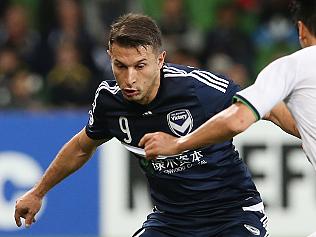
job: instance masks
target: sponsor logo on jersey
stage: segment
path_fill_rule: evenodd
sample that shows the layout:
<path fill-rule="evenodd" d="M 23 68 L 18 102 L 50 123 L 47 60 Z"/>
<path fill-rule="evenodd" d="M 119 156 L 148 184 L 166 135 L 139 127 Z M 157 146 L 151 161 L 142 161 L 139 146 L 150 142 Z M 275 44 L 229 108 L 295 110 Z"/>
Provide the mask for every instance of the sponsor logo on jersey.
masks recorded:
<path fill-rule="evenodd" d="M 167 116 L 167 120 L 169 127 L 173 133 L 179 136 L 183 136 L 187 134 L 192 130 L 193 124 L 193 119 L 191 114 L 189 110 L 183 109 L 179 109 L 181 110 L 177 110 L 170 112 Z"/>
<path fill-rule="evenodd" d="M 250 232 L 254 235 L 259 236 L 260 234 L 260 230 L 257 228 L 247 224 L 244 224 L 244 227 Z"/>

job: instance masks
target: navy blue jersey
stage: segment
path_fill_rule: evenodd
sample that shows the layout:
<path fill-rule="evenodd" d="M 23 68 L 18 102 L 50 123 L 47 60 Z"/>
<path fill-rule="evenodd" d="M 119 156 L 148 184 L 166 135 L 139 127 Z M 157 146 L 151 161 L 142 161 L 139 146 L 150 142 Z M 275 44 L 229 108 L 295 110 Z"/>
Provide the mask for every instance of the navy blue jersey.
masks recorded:
<path fill-rule="evenodd" d="M 177 136 L 183 136 L 193 131 L 214 115 L 231 105 L 232 98 L 240 88 L 230 80 L 221 76 L 205 71 L 190 67 L 171 64 L 165 64 L 161 71 L 161 83 L 156 98 L 147 105 L 141 105 L 124 99 L 120 89 L 115 81 L 103 81 L 97 90 L 92 110 L 90 112 L 90 120 L 86 127 L 86 134 L 93 139 L 109 139 L 115 136 L 129 150 L 135 154 L 148 179 L 151 196 L 157 210 L 163 213 L 177 214 L 204 217 L 212 215 L 216 216 L 229 210 L 259 203 L 261 199 L 251 178 L 248 170 L 230 140 L 219 144 L 185 152 L 180 155 L 169 157 L 160 157 L 154 161 L 148 161 L 144 159 L 144 150 L 137 145 L 144 134 L 153 132 L 162 131 Z"/>

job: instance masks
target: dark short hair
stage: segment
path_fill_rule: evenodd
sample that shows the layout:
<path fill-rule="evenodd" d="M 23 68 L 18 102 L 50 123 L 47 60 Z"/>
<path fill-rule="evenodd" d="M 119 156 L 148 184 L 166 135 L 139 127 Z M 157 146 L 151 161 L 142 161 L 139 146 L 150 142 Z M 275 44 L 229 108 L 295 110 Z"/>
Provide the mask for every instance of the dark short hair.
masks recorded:
<path fill-rule="evenodd" d="M 162 44 L 161 36 L 161 32 L 159 28 L 153 19 L 147 16 L 139 14 L 133 14 L 129 13 L 118 18 L 118 20 L 114 22 L 111 26 L 108 43 L 109 48 L 114 43 L 122 46 L 129 47 L 137 47 L 141 46 L 145 47 L 150 46 L 155 50 L 160 52 Z"/>
<path fill-rule="evenodd" d="M 299 21 L 302 21 L 313 35 L 316 36 L 316 0 L 292 0 L 290 4 L 290 9 L 292 13 L 295 24 Z"/>

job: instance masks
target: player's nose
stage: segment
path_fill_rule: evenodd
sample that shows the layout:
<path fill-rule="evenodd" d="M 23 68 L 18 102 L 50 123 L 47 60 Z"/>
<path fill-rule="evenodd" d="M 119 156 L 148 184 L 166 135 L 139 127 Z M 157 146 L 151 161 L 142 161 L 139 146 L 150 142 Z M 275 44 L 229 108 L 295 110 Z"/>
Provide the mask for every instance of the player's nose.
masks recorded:
<path fill-rule="evenodd" d="M 136 82 L 136 71 L 132 68 L 128 68 L 127 73 L 125 80 L 126 81 L 126 85 L 130 87 Z"/>

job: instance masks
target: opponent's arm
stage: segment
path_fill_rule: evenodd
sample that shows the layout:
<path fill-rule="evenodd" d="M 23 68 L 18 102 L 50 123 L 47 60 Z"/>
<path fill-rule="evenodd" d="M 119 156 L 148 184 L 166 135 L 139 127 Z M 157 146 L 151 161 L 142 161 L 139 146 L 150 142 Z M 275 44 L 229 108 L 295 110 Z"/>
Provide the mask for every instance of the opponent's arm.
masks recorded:
<path fill-rule="evenodd" d="M 77 134 L 68 142 L 64 145 L 46 171 L 38 183 L 30 190 L 17 200 L 15 210 L 15 219 L 17 226 L 21 227 L 21 217 L 25 219 L 25 224 L 28 228 L 34 221 L 34 217 L 41 207 L 42 200 L 45 194 L 52 188 L 61 181 L 84 165 L 89 159 L 92 155 L 98 146 L 104 142 L 104 140 L 100 140 L 96 141 L 89 138 L 86 134 L 85 129 L 83 129 Z"/>
<path fill-rule="evenodd" d="M 244 104 L 240 102 L 237 102 L 228 108 L 215 115 L 193 132 L 183 137 L 177 138 L 162 132 L 147 134 L 139 141 L 139 146 L 144 146 L 147 159 L 153 159 L 160 155 L 173 155 L 181 153 L 184 151 L 193 149 L 207 145 L 218 143 L 229 140 L 241 132 L 245 130 L 256 121 L 256 116 L 252 110 Z"/>
<path fill-rule="evenodd" d="M 278 126 L 283 130 L 288 133 L 300 139 L 300 135 L 296 125 L 296 122 L 293 117 L 291 113 L 284 102 L 283 101 L 279 103 L 278 103 L 271 111 L 264 116 L 264 119 L 269 120 Z"/>

